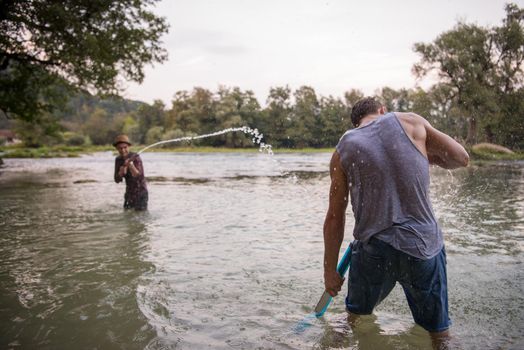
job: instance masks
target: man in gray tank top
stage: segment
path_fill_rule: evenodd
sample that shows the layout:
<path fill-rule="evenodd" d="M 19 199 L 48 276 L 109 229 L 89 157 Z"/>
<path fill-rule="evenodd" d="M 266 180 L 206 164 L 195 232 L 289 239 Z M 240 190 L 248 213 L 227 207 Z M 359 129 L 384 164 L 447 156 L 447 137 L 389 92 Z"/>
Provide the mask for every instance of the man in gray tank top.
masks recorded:
<path fill-rule="evenodd" d="M 435 129 L 423 118 L 413 113 L 387 113 L 384 107 L 374 99 L 367 97 L 354 104 L 351 116 L 355 128 L 346 132 L 341 138 L 331 159 L 330 168 L 331 183 L 328 210 L 324 225 L 324 275 L 326 291 L 334 297 L 340 290 L 344 280 L 336 271 L 339 252 L 344 236 L 345 213 L 349 197 L 355 220 L 348 291 L 346 305 L 351 321 L 358 315 L 371 314 L 373 310 L 390 292 L 398 281 L 402 285 L 415 322 L 427 330 L 436 344 L 447 337 L 451 322 L 448 315 L 446 259 L 442 233 L 433 212 L 429 196 L 429 165 L 433 164 L 449 169 L 466 166 L 470 159 L 464 148 L 449 136 Z"/>

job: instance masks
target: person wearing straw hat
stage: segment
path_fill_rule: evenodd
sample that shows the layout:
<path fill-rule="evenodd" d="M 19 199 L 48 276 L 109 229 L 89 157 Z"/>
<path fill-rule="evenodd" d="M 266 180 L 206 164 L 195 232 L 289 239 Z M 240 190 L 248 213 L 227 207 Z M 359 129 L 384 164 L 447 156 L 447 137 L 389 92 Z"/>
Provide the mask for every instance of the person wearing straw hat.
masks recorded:
<path fill-rule="evenodd" d="M 355 128 L 346 132 L 341 138 L 332 157 L 330 165 L 331 182 L 328 211 L 324 223 L 324 269 L 325 289 L 333 297 L 339 292 L 344 280 L 337 272 L 337 261 L 344 233 L 346 207 L 350 201 L 355 220 L 352 247 L 346 308 L 350 315 L 350 324 L 360 315 L 371 314 L 376 306 L 389 294 L 398 281 L 403 287 L 414 321 L 428 331 L 437 346 L 447 339 L 449 326 L 446 263 L 443 235 L 434 214 L 429 197 L 430 174 L 428 165 L 433 164 L 449 169 L 468 166 L 469 156 L 465 149 L 451 137 L 437 130 L 425 119 L 413 113 L 387 113 L 386 108 L 373 98 L 367 97 L 357 102 L 352 109 L 351 118 Z"/>
<path fill-rule="evenodd" d="M 115 160 L 115 166 L 114 179 L 116 183 L 120 183 L 124 178 L 126 183 L 126 190 L 124 198 L 124 209 L 134 209 L 138 211 L 143 210 L 147 210 L 148 200 L 148 194 L 147 185 L 144 174 L 144 170 L 142 161 L 139 155 L 128 150 L 131 144 L 127 135 L 117 135 L 113 144 L 119 154 Z"/>

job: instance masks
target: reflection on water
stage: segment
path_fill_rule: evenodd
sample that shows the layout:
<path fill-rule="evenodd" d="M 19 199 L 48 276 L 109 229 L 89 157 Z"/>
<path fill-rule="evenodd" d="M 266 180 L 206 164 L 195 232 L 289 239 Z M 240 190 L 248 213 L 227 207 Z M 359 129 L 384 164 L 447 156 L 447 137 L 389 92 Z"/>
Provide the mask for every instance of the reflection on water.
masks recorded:
<path fill-rule="evenodd" d="M 363 317 L 355 327 L 348 326 L 342 296 L 336 298 L 327 313 L 303 334 L 292 334 L 293 325 L 311 312 L 322 291 L 322 226 L 327 204 L 329 154 L 295 154 L 270 156 L 257 154 L 142 154 L 150 187 L 150 209 L 147 213 L 124 212 L 121 208 L 124 187 L 112 182 L 113 156 L 110 152 L 74 159 L 9 160 L 0 173 L 0 348 L 109 348 L 318 349 L 430 349 L 430 341 L 425 331 L 414 325 L 401 289 L 397 287 L 377 309 L 374 316 Z M 512 163 L 498 166 L 473 167 L 452 172 L 432 168 L 432 192 L 434 208 L 446 237 L 453 338 L 450 349 L 521 349 L 524 296 L 522 265 L 524 233 L 524 163 Z M 352 217 L 348 212 L 346 244 L 351 237 Z"/>
<path fill-rule="evenodd" d="M 520 254 L 524 248 L 522 244 L 524 236 L 524 189 L 523 166 L 516 166 L 509 164 L 501 164 L 496 166 L 472 167 L 456 173 L 450 173 L 447 177 L 445 171 L 437 170 L 433 187 L 435 208 L 443 226 L 445 227 L 446 239 L 453 244 L 452 248 L 461 251 L 465 250 L 479 254 L 499 253 L 504 254 Z"/>
<path fill-rule="evenodd" d="M 79 344 L 87 348 L 113 348 L 114 344 L 127 342 L 132 338 L 134 344 L 146 344 L 155 335 L 145 317 L 141 313 L 135 301 L 136 286 L 140 277 L 154 269 L 153 265 L 142 260 L 141 256 L 147 246 L 146 217 L 131 216 L 121 211 L 109 213 L 89 207 L 86 203 L 81 203 L 64 187 L 44 186 L 40 184 L 19 186 L 10 182 L 9 187 L 1 187 L 2 205 L 2 231 L 0 242 L 1 272 L 0 305 L 2 333 L 0 347 L 45 348 L 77 348 Z M 113 327 L 116 319 L 120 323 L 118 328 Z"/>

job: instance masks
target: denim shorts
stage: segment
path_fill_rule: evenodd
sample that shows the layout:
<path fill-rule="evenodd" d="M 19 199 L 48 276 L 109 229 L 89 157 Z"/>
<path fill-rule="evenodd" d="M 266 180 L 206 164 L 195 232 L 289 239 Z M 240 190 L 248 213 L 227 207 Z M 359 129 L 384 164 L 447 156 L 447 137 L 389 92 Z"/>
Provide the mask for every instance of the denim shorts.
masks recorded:
<path fill-rule="evenodd" d="M 351 266 L 349 271 L 348 286 L 348 295 L 346 299 L 346 308 L 350 313 L 364 315 L 372 313 L 374 308 L 389 294 L 397 282 L 403 287 L 414 321 L 429 332 L 439 332 L 447 330 L 451 324 L 448 313 L 447 281 L 446 266 L 446 255 L 444 247 L 434 258 L 426 260 L 418 259 L 396 249 L 384 242 L 376 238 L 371 238 L 369 242 L 364 244 L 359 241 L 354 241 L 352 247 Z"/>

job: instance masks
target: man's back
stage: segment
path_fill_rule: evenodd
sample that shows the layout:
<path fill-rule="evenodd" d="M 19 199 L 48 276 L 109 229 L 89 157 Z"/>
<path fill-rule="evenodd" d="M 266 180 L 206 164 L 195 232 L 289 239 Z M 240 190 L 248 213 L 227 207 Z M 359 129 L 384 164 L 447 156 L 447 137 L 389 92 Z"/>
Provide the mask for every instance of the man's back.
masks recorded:
<path fill-rule="evenodd" d="M 446 258 L 444 246 L 432 259 L 413 259 L 413 255 L 430 255 L 434 247 L 430 240 L 442 238 L 432 214 L 428 199 L 429 175 L 429 163 L 450 169 L 468 165 L 469 157 L 464 148 L 454 139 L 432 127 L 427 120 L 413 113 L 397 113 L 384 116 L 386 108 L 373 98 L 367 97 L 356 102 L 351 111 L 351 121 L 357 129 L 348 132 L 341 139 L 330 161 L 330 176 L 329 205 L 324 223 L 324 279 L 326 291 L 333 297 L 339 292 L 344 280 L 337 272 L 337 263 L 341 245 L 344 239 L 345 221 L 349 194 L 351 194 L 356 223 L 354 235 L 357 240 L 352 243 L 351 267 L 348 278 L 350 282 L 346 302 L 350 323 L 354 322 L 359 315 L 369 314 L 390 292 L 398 281 L 402 284 L 414 321 L 431 334 L 436 348 L 447 335 L 450 322 L 448 315 Z M 360 236 L 368 226 L 374 228 L 370 231 L 381 230 L 365 243 Z M 403 252 L 394 246 L 404 245 L 403 237 L 408 237 L 407 242 L 415 242 L 414 246 L 407 246 Z M 431 233 L 431 225 L 438 230 Z M 389 223 L 390 227 L 381 229 Z M 424 242 L 430 242 L 427 248 Z"/>
<path fill-rule="evenodd" d="M 428 159 L 414 143 L 395 114 L 390 112 L 359 128 L 348 131 L 341 139 L 337 147 L 342 167 L 346 175 L 355 219 L 354 235 L 356 239 L 366 242 L 373 236 L 388 243 L 397 249 L 423 259 L 430 258 L 439 252 L 443 247 L 442 235 L 432 211 L 429 196 L 429 166 Z"/>

